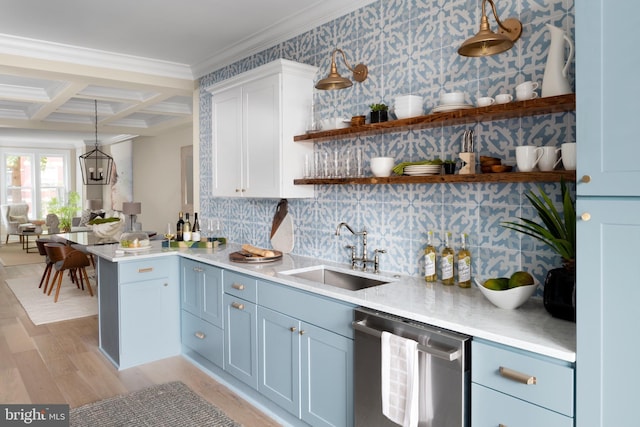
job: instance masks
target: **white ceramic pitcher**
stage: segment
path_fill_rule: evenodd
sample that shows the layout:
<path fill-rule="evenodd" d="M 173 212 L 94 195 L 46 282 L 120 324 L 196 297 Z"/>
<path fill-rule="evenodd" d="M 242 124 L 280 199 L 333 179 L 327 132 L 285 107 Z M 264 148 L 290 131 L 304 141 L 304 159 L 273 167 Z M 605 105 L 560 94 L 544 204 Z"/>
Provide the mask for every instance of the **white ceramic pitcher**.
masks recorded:
<path fill-rule="evenodd" d="M 553 96 L 572 93 L 571 87 L 567 79 L 567 71 L 574 54 L 574 45 L 571 39 L 565 34 L 563 30 L 549 24 L 546 24 L 551 36 L 551 42 L 548 52 L 547 61 L 543 77 L 542 88 L 542 97 Z M 564 44 L 565 40 L 568 44 L 570 49 L 569 56 L 565 62 L 564 57 L 565 49 Z"/>

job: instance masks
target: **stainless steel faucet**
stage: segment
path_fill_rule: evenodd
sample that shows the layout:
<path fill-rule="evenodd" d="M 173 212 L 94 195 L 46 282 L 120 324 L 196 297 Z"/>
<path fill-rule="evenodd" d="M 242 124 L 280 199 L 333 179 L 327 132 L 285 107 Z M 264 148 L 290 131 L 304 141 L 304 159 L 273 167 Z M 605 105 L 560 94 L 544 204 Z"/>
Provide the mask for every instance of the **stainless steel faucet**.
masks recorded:
<path fill-rule="evenodd" d="M 379 273 L 379 264 L 378 253 L 385 253 L 385 251 L 376 249 L 374 259 L 368 259 L 367 250 L 367 231 L 363 229 L 361 232 L 357 232 L 345 222 L 340 222 L 337 227 L 335 233 L 336 236 L 340 236 L 340 231 L 343 226 L 354 235 L 362 235 L 362 257 L 356 257 L 356 249 L 354 245 L 347 245 L 346 248 L 351 250 L 351 263 L 352 269 L 356 269 L 357 262 L 361 262 L 361 270 L 365 271 L 368 263 L 374 263 L 374 272 Z"/>

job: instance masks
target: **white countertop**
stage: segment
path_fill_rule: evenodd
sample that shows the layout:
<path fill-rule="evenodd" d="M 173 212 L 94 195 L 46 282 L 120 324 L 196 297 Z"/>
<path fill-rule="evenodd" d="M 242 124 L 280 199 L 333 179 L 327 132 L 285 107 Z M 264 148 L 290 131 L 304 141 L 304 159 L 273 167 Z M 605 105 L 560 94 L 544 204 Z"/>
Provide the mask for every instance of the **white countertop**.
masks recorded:
<path fill-rule="evenodd" d="M 384 272 L 377 276 L 393 278 L 394 282 L 358 291 L 350 291 L 281 274 L 282 271 L 324 265 L 349 269 L 349 265 L 332 263 L 311 258 L 285 254 L 282 260 L 261 264 L 238 263 L 229 261 L 228 254 L 240 249 L 240 245 L 228 244 L 216 249 L 190 249 L 162 248 L 159 241 L 153 241 L 151 250 L 121 255 L 116 255 L 116 245 L 92 246 L 88 248 L 90 252 L 111 262 L 117 262 L 178 255 L 227 269 L 250 274 L 258 277 L 354 304 L 389 313 L 450 330 L 571 362 L 576 360 L 576 340 L 575 323 L 553 318 L 544 308 L 541 298 L 532 298 L 516 310 L 506 310 L 497 308 L 484 297 L 477 288 L 463 289 L 456 286 L 444 286 L 438 282 L 428 283 L 421 278 L 406 276 L 397 276 Z"/>

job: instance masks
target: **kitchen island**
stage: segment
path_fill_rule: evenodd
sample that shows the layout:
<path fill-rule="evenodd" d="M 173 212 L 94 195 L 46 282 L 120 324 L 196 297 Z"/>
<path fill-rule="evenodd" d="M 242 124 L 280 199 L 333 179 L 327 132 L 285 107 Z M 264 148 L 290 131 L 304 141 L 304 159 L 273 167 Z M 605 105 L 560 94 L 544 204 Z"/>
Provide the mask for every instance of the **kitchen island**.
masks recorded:
<path fill-rule="evenodd" d="M 518 309 L 506 310 L 495 307 L 475 287 L 464 289 L 453 286 L 444 286 L 438 282 L 426 283 L 421 277 L 396 276 L 391 273 L 382 272 L 379 276 L 391 279 L 391 283 L 357 291 L 351 291 L 280 274 L 284 271 L 323 265 L 349 268 L 347 264 L 338 264 L 301 256 L 285 254 L 281 260 L 272 263 L 258 264 L 237 263 L 229 261 L 229 254 L 240 249 L 240 245 L 230 243 L 215 249 L 181 249 L 161 247 L 160 242 L 153 242 L 152 248 L 147 251 L 130 254 L 117 254 L 115 245 L 90 247 L 89 251 L 98 257 L 102 262 L 117 263 L 169 257 L 183 257 L 229 270 L 246 274 L 355 305 L 367 307 L 424 323 L 572 363 L 576 360 L 575 323 L 553 318 L 546 312 L 540 299 L 532 298 Z M 116 286 L 110 282 L 99 286 Z"/>

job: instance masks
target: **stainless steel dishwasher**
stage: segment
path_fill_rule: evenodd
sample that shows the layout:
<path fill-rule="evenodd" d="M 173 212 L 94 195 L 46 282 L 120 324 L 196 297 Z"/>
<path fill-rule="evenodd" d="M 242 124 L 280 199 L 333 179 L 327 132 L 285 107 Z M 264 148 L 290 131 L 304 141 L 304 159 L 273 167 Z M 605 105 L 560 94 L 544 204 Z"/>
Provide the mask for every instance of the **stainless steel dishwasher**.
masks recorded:
<path fill-rule="evenodd" d="M 355 332 L 354 381 L 355 427 L 393 427 L 398 426 L 383 415 L 381 393 L 381 332 L 386 331 L 418 342 L 420 387 L 420 427 L 469 427 L 470 387 L 470 337 L 453 332 L 418 323 L 414 321 L 364 308 L 357 308 L 353 325 Z"/>

